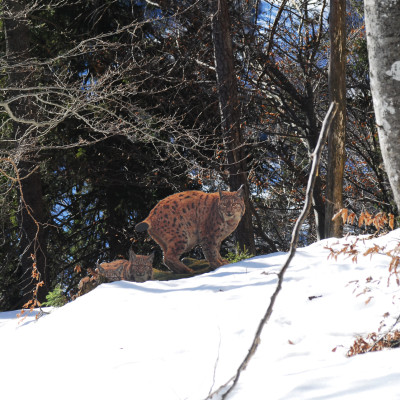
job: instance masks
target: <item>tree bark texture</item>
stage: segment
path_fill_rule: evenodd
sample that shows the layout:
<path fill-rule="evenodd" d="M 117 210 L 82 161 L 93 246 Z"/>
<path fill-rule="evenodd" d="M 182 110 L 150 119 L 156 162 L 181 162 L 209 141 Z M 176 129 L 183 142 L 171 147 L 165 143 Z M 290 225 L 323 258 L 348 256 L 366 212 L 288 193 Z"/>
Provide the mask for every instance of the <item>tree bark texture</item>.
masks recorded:
<path fill-rule="evenodd" d="M 312 204 L 315 222 L 317 240 L 321 240 L 325 238 L 325 206 L 322 197 L 322 181 L 320 175 L 317 175 L 312 196 Z"/>
<path fill-rule="evenodd" d="M 317 118 L 315 113 L 314 100 L 314 91 L 311 85 L 307 85 L 307 91 L 308 93 L 307 100 L 304 105 L 304 110 L 306 114 L 309 128 L 307 135 L 306 144 L 309 154 L 313 153 L 318 142 L 320 132 L 319 132 L 317 124 Z M 322 181 L 319 173 L 318 172 L 312 195 L 312 204 L 315 222 L 317 240 L 321 240 L 325 238 L 325 205 L 322 193 Z"/>
<path fill-rule="evenodd" d="M 245 188 L 245 195 L 246 211 L 236 231 L 236 236 L 241 249 L 245 247 L 253 254 L 255 254 L 254 234 L 253 232 L 249 190 L 247 179 L 245 155 L 243 149 L 242 135 L 240 125 L 240 110 L 238 96 L 238 88 L 234 66 L 234 60 L 231 35 L 230 30 L 230 19 L 226 0 L 210 0 L 212 16 L 212 32 L 216 73 L 221 119 L 221 125 L 224 142 L 224 146 L 227 151 L 227 155 L 229 176 L 229 182 L 231 191 L 236 190 L 243 184 Z"/>
<path fill-rule="evenodd" d="M 398 209 L 400 210 L 400 28 L 400 1 L 364 0 L 368 52 L 370 72 L 370 81 L 376 120 L 380 144 L 385 167 Z"/>
<path fill-rule="evenodd" d="M 41 177 L 39 171 L 36 156 L 32 154 L 20 154 L 20 159 L 16 160 L 19 180 L 19 205 L 20 247 L 19 288 L 19 299 L 14 307 L 19 308 L 28 300 L 32 299 L 37 282 L 32 277 L 32 269 L 34 262 L 40 275 L 40 280 L 45 283 L 38 291 L 37 299 L 41 302 L 45 300 L 45 296 L 48 291 L 47 284 L 48 272 L 46 266 L 46 235 L 44 225 L 46 217 L 45 207 L 43 198 Z M 29 57 L 30 43 L 30 33 L 28 25 L 19 19 L 11 19 L 5 18 L 4 25 L 6 44 L 7 59 L 10 64 L 14 65 L 13 72 L 9 73 L 8 79 L 11 86 L 18 88 L 24 87 L 29 81 L 29 68 L 23 65 Z M 14 115 L 20 118 L 35 119 L 35 108 L 31 100 L 27 97 L 22 97 L 10 104 Z M 33 133 L 28 131 L 29 125 L 13 121 L 13 134 L 17 146 L 26 147 L 25 141 L 29 139 Z M 27 4 L 23 1 L 9 1 L 4 1 L 4 6 L 14 15 L 20 13 Z"/>
<path fill-rule="evenodd" d="M 326 201 L 325 224 L 325 237 L 341 237 L 343 230 L 341 219 L 337 219 L 332 222 L 332 218 L 343 206 L 343 181 L 345 161 L 346 113 L 346 84 L 345 80 L 346 68 L 346 0 L 330 0 L 330 39 L 331 47 L 330 51 L 329 76 L 329 86 L 330 102 L 336 102 L 338 105 L 338 109 L 331 127 L 332 131 L 329 135 L 328 144 L 328 155 Z"/>

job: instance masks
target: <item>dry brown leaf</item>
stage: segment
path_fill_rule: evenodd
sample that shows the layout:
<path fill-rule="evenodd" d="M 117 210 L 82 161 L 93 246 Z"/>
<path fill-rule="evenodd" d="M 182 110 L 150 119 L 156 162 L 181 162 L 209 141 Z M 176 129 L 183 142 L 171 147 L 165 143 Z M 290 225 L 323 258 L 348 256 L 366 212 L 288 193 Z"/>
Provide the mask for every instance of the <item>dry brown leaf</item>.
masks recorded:
<path fill-rule="evenodd" d="M 360 228 L 362 226 L 364 222 L 365 216 L 364 212 L 362 212 L 359 219 L 359 223 L 358 224 Z"/>
<path fill-rule="evenodd" d="M 76 273 L 80 273 L 82 270 L 81 266 L 80 265 L 76 265 L 74 269 L 75 274 Z"/>
<path fill-rule="evenodd" d="M 373 297 L 374 296 L 370 296 L 365 302 L 366 305 L 369 304 L 369 303 Z"/>
<path fill-rule="evenodd" d="M 389 226 L 393 231 L 394 227 L 394 215 L 390 213 L 389 216 Z"/>
<path fill-rule="evenodd" d="M 366 212 L 368 211 L 364 212 L 364 221 L 366 225 L 367 226 L 371 225 L 373 221 L 372 219 L 372 215 L 368 212 Z"/>
<path fill-rule="evenodd" d="M 332 217 L 332 221 L 334 221 L 340 217 L 341 215 L 342 217 L 342 215 L 344 211 L 344 210 L 348 211 L 346 210 L 348 209 L 341 209 Z"/>
<path fill-rule="evenodd" d="M 353 211 L 348 217 L 347 219 L 347 223 L 349 224 L 353 224 L 355 219 L 356 215 Z"/>
<path fill-rule="evenodd" d="M 343 223 L 346 223 L 348 215 L 348 210 L 346 207 L 344 210 L 343 208 L 342 215 L 342 219 Z"/>

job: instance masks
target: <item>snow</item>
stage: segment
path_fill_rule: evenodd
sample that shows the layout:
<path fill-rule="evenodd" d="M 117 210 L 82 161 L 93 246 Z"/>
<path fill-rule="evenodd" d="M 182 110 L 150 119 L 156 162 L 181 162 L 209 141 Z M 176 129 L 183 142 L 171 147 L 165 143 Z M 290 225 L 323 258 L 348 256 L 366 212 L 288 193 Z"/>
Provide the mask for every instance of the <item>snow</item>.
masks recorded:
<path fill-rule="evenodd" d="M 0 391 L 2 398 L 59 399 L 118 399 L 163 400 L 204 399 L 233 376 L 248 350 L 277 283 L 277 273 L 287 256 L 282 253 L 275 253 L 224 266 L 213 272 L 191 278 L 172 281 L 151 281 L 141 284 L 121 281 L 102 285 L 86 295 L 35 320 L 33 314 L 20 323 L 15 312 L 0 313 Z M 258 350 L 228 398 L 233 400 L 250 399 L 400 399 L 400 349 L 393 349 L 347 358 L 346 354 L 356 337 L 392 327 L 399 313 L 400 291 L 393 276 L 388 283 L 390 258 L 384 254 L 400 242 L 400 229 L 378 238 L 360 238 L 356 245 L 359 252 L 357 264 L 344 255 L 328 259 L 330 252 L 326 247 L 340 250 L 345 243 L 354 243 L 357 238 L 329 239 L 298 250 L 287 273 L 270 321 L 264 328 Z M 371 257 L 361 254 L 376 244 L 386 248 Z"/>

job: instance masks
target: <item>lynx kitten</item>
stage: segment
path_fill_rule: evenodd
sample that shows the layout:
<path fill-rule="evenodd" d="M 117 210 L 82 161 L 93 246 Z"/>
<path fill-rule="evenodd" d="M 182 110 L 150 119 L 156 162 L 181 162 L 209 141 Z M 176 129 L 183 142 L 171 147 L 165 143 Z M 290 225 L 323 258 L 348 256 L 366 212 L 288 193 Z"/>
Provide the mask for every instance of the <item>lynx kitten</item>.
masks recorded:
<path fill-rule="evenodd" d="M 118 260 L 108 263 L 97 264 L 96 272 L 101 276 L 103 276 L 111 281 L 124 280 L 138 282 L 144 282 L 152 279 L 153 270 L 152 265 L 154 257 L 154 253 L 149 256 L 141 255 L 136 255 L 130 248 L 129 255 L 129 260 Z"/>

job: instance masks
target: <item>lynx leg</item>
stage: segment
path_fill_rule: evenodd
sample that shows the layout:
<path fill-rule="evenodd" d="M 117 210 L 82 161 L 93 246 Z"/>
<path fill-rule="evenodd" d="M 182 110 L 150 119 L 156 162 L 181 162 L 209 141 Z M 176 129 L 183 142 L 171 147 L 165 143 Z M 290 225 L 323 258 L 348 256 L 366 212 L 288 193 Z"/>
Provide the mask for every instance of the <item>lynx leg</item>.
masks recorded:
<path fill-rule="evenodd" d="M 164 262 L 167 266 L 169 268 L 174 272 L 177 273 L 193 273 L 194 271 L 188 267 L 179 260 L 179 255 L 169 249 L 166 249 L 168 250 L 164 252 Z"/>
<path fill-rule="evenodd" d="M 180 242 L 172 244 L 168 244 L 163 240 L 162 236 L 155 232 L 151 229 L 149 229 L 148 232 L 153 239 L 159 244 L 163 252 L 165 265 L 172 271 L 176 273 L 193 273 L 194 271 L 188 267 L 179 260 L 179 256 L 189 249 L 185 240 L 181 240 Z"/>
<path fill-rule="evenodd" d="M 208 261 L 210 263 L 210 267 L 214 269 L 215 269 L 219 267 L 228 263 L 228 261 L 222 258 L 222 257 L 219 252 L 219 247 L 221 246 L 213 243 L 203 243 L 202 245 L 202 249 L 205 257 Z"/>
<path fill-rule="evenodd" d="M 164 255 L 167 248 L 167 246 L 161 235 L 159 235 L 158 236 L 157 231 L 153 232 L 153 229 L 149 228 L 148 230 L 148 234 L 153 238 L 153 240 L 157 242 L 160 246 L 163 251 Z"/>

